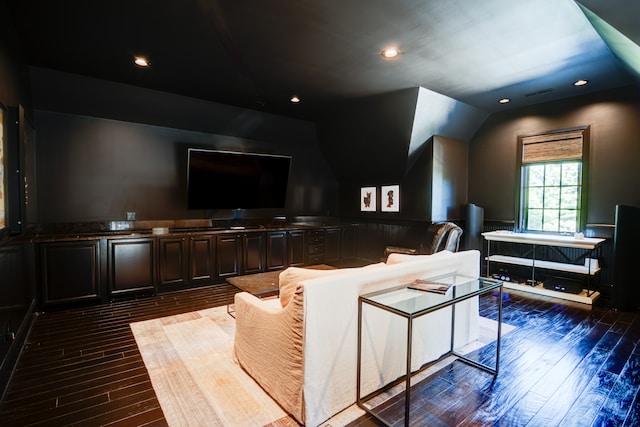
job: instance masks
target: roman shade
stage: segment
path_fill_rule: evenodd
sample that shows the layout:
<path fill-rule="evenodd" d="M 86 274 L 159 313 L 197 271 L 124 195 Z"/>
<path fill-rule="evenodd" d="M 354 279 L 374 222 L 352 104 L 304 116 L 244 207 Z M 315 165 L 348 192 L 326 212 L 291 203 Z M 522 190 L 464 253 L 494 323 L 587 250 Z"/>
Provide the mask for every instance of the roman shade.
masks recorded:
<path fill-rule="evenodd" d="M 583 159 L 583 134 L 584 130 L 577 130 L 524 137 L 522 139 L 522 164 L 556 161 L 579 160 Z"/>

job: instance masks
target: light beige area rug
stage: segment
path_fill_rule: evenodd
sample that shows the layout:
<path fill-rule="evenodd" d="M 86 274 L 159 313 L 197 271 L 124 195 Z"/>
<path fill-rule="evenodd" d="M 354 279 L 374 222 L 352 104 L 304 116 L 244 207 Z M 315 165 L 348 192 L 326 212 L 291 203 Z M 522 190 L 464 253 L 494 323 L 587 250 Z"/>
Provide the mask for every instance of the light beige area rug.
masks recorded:
<path fill-rule="evenodd" d="M 228 315 L 224 306 L 184 314 L 134 323 L 130 325 L 163 412 L 170 426 L 298 426 L 295 420 L 287 415 L 242 369 L 233 357 L 233 342 L 235 330 L 235 319 Z M 469 345 L 463 352 L 472 351 L 496 339 L 496 322 L 481 317 L 479 340 Z M 325 426 L 342 426 L 356 419 L 364 413 L 359 407 L 353 405 L 326 422 Z M 449 364 L 451 360 L 445 359 L 420 373 L 416 380 L 427 376 Z M 503 323 L 503 335 L 514 328 Z M 379 398 L 387 399 L 396 392 L 392 391 Z"/>

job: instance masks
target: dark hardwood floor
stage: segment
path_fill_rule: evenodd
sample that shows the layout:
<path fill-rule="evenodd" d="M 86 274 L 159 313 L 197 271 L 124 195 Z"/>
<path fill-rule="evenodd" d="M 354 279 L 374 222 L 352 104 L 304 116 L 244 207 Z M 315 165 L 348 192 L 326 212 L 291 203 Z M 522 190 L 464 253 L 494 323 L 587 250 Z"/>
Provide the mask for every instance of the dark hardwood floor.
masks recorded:
<path fill-rule="evenodd" d="M 36 319 L 0 410 L 0 426 L 70 425 L 93 426 L 103 425 L 124 426 L 162 426 L 166 423 L 129 325 L 132 322 L 172 315 L 226 304 L 239 289 L 225 284 L 97 306 L 42 314 Z"/>
<path fill-rule="evenodd" d="M 413 414 L 412 425 L 427 426 L 463 425 L 468 426 L 640 426 L 640 314 L 611 311 L 605 308 L 592 308 L 550 299 L 535 298 L 510 291 L 504 301 L 504 322 L 518 327 L 502 339 L 500 372 L 497 378 L 462 363 L 455 362 L 414 387 L 413 398 L 419 407 Z M 129 327 L 130 322 L 171 315 L 225 304 L 238 289 L 228 285 L 218 285 L 99 306 L 43 313 L 36 320 L 0 411 L 0 426 L 52 425 L 148 425 L 167 425 Z M 496 317 L 494 295 L 481 299 L 481 311 L 484 316 Z M 390 416 L 400 421 L 402 402 L 393 401 L 388 405 Z M 379 424 L 369 416 L 362 416 L 351 426 L 371 426 Z M 478 356 L 487 362 L 494 349 L 489 346 L 480 350 Z"/>
<path fill-rule="evenodd" d="M 500 358 L 500 371 L 497 378 L 461 362 L 455 362 L 418 384 L 412 386 L 412 412 L 411 425 L 422 426 L 640 426 L 640 313 L 617 312 L 596 306 L 592 310 L 587 306 L 505 290 L 506 294 L 503 300 L 503 321 L 517 327 L 502 338 Z M 402 426 L 404 400 L 391 400 L 382 413 Z M 495 296 L 481 298 L 481 315 L 497 320 Z M 495 343 L 476 352 L 479 360 L 491 366 L 495 356 Z M 373 418 L 366 416 L 350 424 L 351 427 L 377 425 Z"/>

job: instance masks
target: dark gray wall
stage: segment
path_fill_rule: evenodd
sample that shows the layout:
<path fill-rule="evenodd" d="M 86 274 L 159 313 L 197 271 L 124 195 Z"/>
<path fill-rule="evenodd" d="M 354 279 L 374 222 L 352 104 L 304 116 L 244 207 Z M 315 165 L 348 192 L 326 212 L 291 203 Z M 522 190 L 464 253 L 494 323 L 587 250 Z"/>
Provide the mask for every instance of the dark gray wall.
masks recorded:
<path fill-rule="evenodd" d="M 21 175 L 25 169 L 22 164 L 25 159 L 21 157 L 20 149 L 21 141 L 19 130 L 24 128 L 24 118 L 31 116 L 32 108 L 31 89 L 27 69 L 21 56 L 20 39 L 14 28 L 9 14 L 6 10 L 5 2 L 0 2 L 0 102 L 5 109 L 4 120 L 4 182 L 5 188 L 2 189 L 6 203 L 6 218 L 8 227 L 4 229 L 4 235 L 10 232 L 14 234 L 20 232 L 21 217 L 24 210 L 23 201 L 21 194 Z M 0 240 L 2 237 L 3 231 L 0 229 Z M 18 125 L 18 117 L 22 119 Z"/>
<path fill-rule="evenodd" d="M 407 158 L 418 93 L 418 88 L 404 90 L 347 102 L 319 124 L 318 132 L 322 150 L 332 162 L 332 167 L 340 182 L 351 182 L 376 184 L 387 183 L 391 184 L 404 177 Z"/>
<path fill-rule="evenodd" d="M 141 88 L 44 69 L 31 68 L 36 114 L 37 144 L 38 220 L 42 223 L 124 220 L 128 211 L 136 211 L 138 220 L 201 218 L 232 218 L 233 211 L 192 211 L 186 209 L 186 149 L 193 146 L 234 151 L 292 155 L 292 161 L 286 208 L 282 210 L 253 210 L 244 212 L 243 217 L 267 217 L 277 215 L 338 215 L 338 183 L 317 144 L 315 123 L 307 122 Z"/>
<path fill-rule="evenodd" d="M 202 147 L 236 151 L 291 155 L 292 159 L 286 208 L 282 210 L 251 210 L 244 213 L 244 217 L 268 217 L 278 215 L 337 215 L 336 182 L 315 144 L 307 141 L 283 140 L 278 143 L 98 118 L 41 111 L 36 111 L 37 145 L 38 216 L 40 223 L 80 222 L 124 220 L 128 211 L 136 212 L 138 220 L 198 218 L 232 218 L 233 211 L 216 211 L 188 210 L 186 206 L 186 152 L 188 147 Z"/>
<path fill-rule="evenodd" d="M 318 126 L 318 136 L 322 150 L 331 163 L 332 168 L 340 183 L 340 211 L 342 216 L 373 218 L 401 217 L 404 213 L 388 213 L 372 212 L 360 213 L 360 187 L 391 185 L 401 184 L 405 176 L 407 157 L 418 92 L 417 88 L 404 90 L 347 102 L 322 121 Z M 402 193 L 401 199 L 412 199 L 408 194 Z"/>
<path fill-rule="evenodd" d="M 1 1 L 0 4 L 0 102 L 6 107 L 16 107 L 21 103 L 30 113 L 31 109 L 31 94 L 28 76 L 27 75 L 27 69 L 20 57 L 19 41 L 19 36 L 15 31 L 9 14 L 6 10 L 5 2 Z"/>
<path fill-rule="evenodd" d="M 638 87 L 629 87 L 559 101 L 493 115 L 485 123 L 472 140 L 470 146 L 469 201 L 485 208 L 485 220 L 502 220 L 513 221 L 515 217 L 515 194 L 519 179 L 516 167 L 517 136 L 534 134 L 552 130 L 583 126 L 590 126 L 590 144 L 587 223 L 592 224 L 613 224 L 616 204 L 640 205 L 640 104 L 640 92 Z"/>

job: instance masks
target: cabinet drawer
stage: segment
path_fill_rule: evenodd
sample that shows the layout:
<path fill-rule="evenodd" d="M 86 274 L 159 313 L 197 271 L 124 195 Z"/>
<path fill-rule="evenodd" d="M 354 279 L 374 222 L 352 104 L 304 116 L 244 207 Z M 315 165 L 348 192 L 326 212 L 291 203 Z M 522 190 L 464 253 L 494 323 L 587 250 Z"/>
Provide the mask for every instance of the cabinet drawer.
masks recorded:
<path fill-rule="evenodd" d="M 317 254 L 315 255 L 309 255 L 308 259 L 308 263 L 309 265 L 322 264 L 325 262 L 325 255 L 323 254 Z"/>
<path fill-rule="evenodd" d="M 313 245 L 313 244 L 308 246 L 308 254 L 312 255 L 313 254 L 323 254 L 325 250 L 325 248 L 323 244 L 317 244 Z"/>
<path fill-rule="evenodd" d="M 325 235 L 324 231 L 311 231 L 313 232 L 309 232 L 308 239 L 309 244 L 320 244 L 324 243 L 325 239 Z"/>

